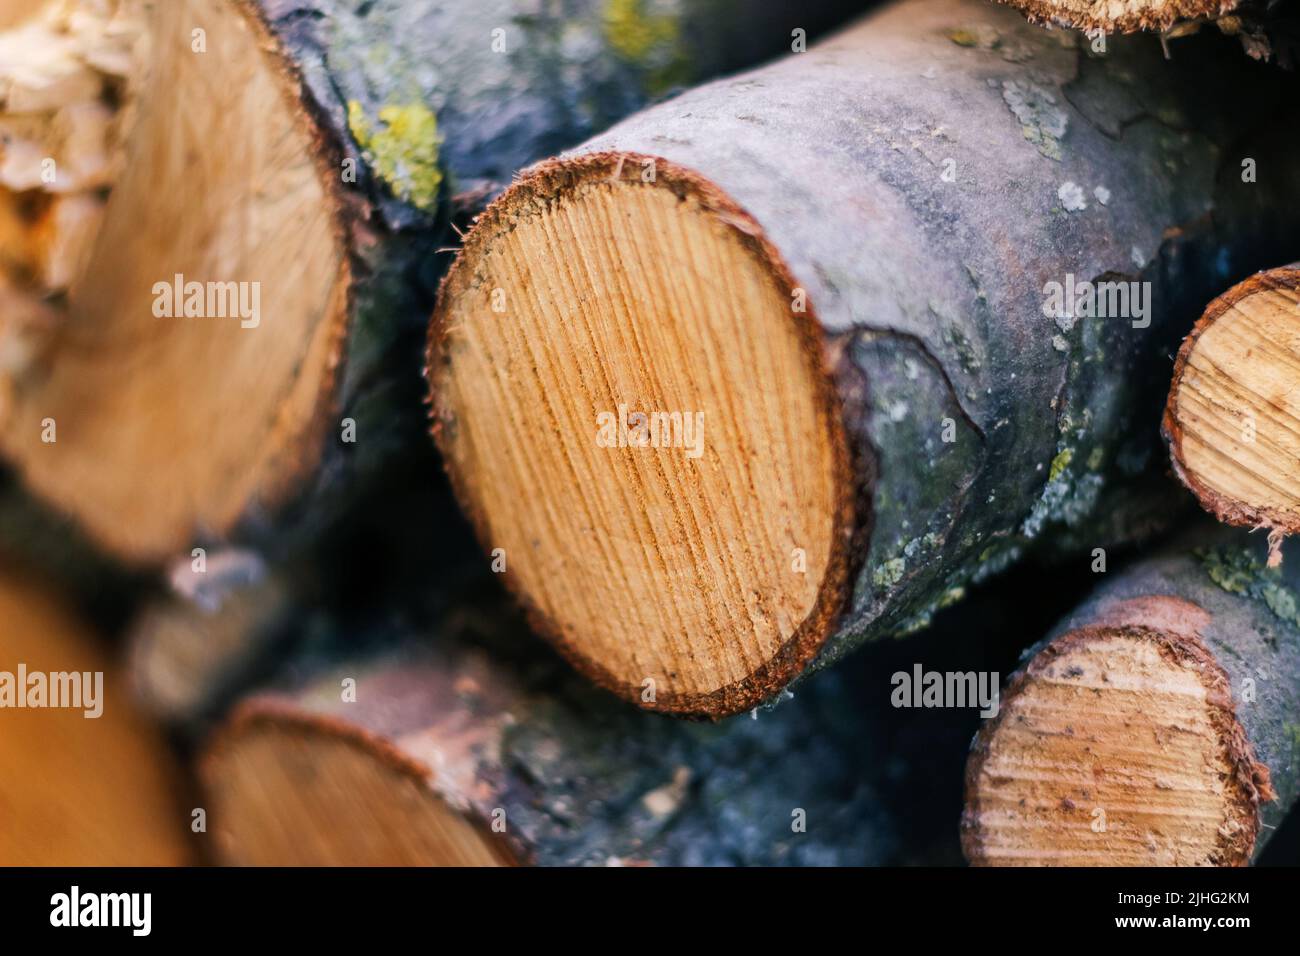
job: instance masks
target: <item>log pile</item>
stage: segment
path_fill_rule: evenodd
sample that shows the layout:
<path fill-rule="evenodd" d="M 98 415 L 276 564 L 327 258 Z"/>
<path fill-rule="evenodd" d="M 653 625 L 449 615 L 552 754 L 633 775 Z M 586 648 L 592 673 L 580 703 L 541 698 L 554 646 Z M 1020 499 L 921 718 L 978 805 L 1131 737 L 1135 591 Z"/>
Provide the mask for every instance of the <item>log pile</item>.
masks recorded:
<path fill-rule="evenodd" d="M 920 627 L 937 607 L 1041 538 L 1071 535 L 1104 547 L 1157 521 L 1136 474 L 1159 456 L 1153 427 L 1167 354 L 1220 282 L 1214 268 L 1295 247 L 1289 206 L 1300 193 L 1300 178 L 1276 172 L 1249 184 L 1220 171 L 1241 162 L 1217 144 L 1250 142 L 1251 156 L 1286 156 L 1292 136 L 1268 122 L 1285 88 L 1267 75 L 1256 96 L 1226 108 L 1224 75 L 1259 81 L 1259 69 L 1231 60 L 1211 76 L 1189 55 L 1170 65 L 1150 43 L 1116 41 L 1103 62 L 983 2 L 920 1 L 888 7 L 809 53 L 686 93 L 529 172 L 483 214 L 443 283 L 430 336 L 429 372 L 435 434 L 460 498 L 486 546 L 507 555 L 507 575 L 536 624 L 583 672 L 622 697 L 668 712 L 725 717 L 770 698 L 819 658 L 832 660 L 865 640 Z M 1096 311 L 1075 289 L 1109 287 Z M 617 601 L 627 589 L 658 600 Z"/>
<path fill-rule="evenodd" d="M 1041 0 L 806 0 L 570 0 L 372 0 L 0 0 L 0 864 L 548 866 L 1237 865 L 1294 859 L 1300 674 L 1300 477 L 1300 264 L 1300 132 L 1290 122 L 1300 78 L 1286 70 L 1287 5 Z"/>

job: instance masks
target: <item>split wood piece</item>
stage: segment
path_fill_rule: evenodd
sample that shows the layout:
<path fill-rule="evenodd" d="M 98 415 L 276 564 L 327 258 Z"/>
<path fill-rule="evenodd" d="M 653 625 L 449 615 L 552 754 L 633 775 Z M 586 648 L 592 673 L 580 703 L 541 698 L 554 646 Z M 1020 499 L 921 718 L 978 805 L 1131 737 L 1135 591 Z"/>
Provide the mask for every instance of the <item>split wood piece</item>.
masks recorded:
<path fill-rule="evenodd" d="M 440 627 L 434 641 L 423 636 L 354 664 L 299 664 L 315 675 L 299 693 L 262 695 L 244 703 L 219 733 L 202 763 L 215 854 L 226 864 L 271 865 L 766 865 L 877 864 L 889 861 L 895 839 L 872 780 L 880 780 L 881 754 L 852 693 L 829 673 L 774 711 L 713 726 L 672 721 L 622 705 L 574 677 L 557 661 L 510 658 L 524 636 L 515 628 L 488 651 L 483 631 L 500 631 L 502 616 L 478 614 L 467 624 Z M 337 643 L 354 655 L 358 635 L 350 632 Z"/>
<path fill-rule="evenodd" d="M 1296 799 L 1300 779 L 1295 750 L 1300 716 L 1300 575 L 1292 562 L 1286 573 L 1266 567 L 1263 538 L 1220 529 L 1199 547 L 1184 546 L 1122 573 L 1063 622 L 1010 681 L 998 716 L 977 735 L 968 764 L 962 847 L 971 863 L 991 865 L 1243 865 L 1259 852 Z"/>
<path fill-rule="evenodd" d="M 161 738 L 133 708 L 119 672 L 96 645 L 97 635 L 61 607 L 61 601 L 30 578 L 4 569 L 0 578 L 0 706 L 0 866 L 138 866 L 181 865 L 191 861 L 192 849 L 187 842 L 189 814 L 180 801 L 180 776 Z M 32 675 L 39 675 L 52 687 L 49 675 L 70 674 L 93 691 L 96 674 L 103 683 L 92 711 L 100 710 L 100 717 L 85 717 L 85 708 L 17 707 L 18 699 L 31 703 Z M 15 686 L 21 666 L 28 678 L 25 689 Z"/>
<path fill-rule="evenodd" d="M 1271 529 L 1275 544 L 1280 535 L 1300 531 L 1300 267 L 1290 266 L 1256 274 L 1212 301 L 1178 353 L 1163 424 L 1175 473 L 1217 520 L 1234 525 Z"/>
<path fill-rule="evenodd" d="M 171 0 L 145 5 L 141 60 L 122 84 L 130 114 L 119 156 L 104 156 L 104 167 L 118 170 L 84 265 L 68 278 L 66 297 L 59 283 L 22 284 L 48 244 L 41 229 L 56 198 L 22 192 L 11 208 L 0 200 L 0 237 L 11 219 L 20 238 L 0 250 L 14 273 L 0 284 L 0 451 L 36 494 L 79 521 L 100 545 L 137 564 L 159 564 L 200 539 L 282 549 L 304 536 L 397 447 L 420 441 L 418 342 L 432 300 L 445 174 L 459 187 L 499 178 L 639 107 L 669 86 L 790 47 L 792 29 L 825 27 L 851 0 L 813 0 L 794 15 L 768 3 L 760 14 L 726 0 L 678 0 L 650 9 L 639 0 L 566 3 L 564 15 L 515 0 L 450 5 L 436 0 L 344 4 L 329 0 Z M 36 183 L 54 119 L 25 153 L 5 155 Z M 46 97 L 62 88 L 39 71 L 23 80 Z M 81 0 L 48 0 L 59 9 L 79 9 Z M 65 65 L 58 45 L 47 73 Z M 26 114 L 1 117 L 22 126 Z"/>
<path fill-rule="evenodd" d="M 1094 545 L 1148 530 L 1172 505 L 1162 477 L 1136 494 L 1145 463 L 1158 460 L 1159 369 L 1224 262 L 1248 263 L 1297 235 L 1281 211 L 1300 191 L 1294 176 L 1245 185 L 1215 171 L 1240 160 L 1215 144 L 1240 141 L 1284 155 L 1290 139 L 1252 105 L 1288 87 L 1210 41 L 1170 65 L 1148 44 L 1117 40 L 1105 61 L 984 3 L 917 0 L 895 4 L 806 54 L 692 91 L 630 119 L 574 153 L 531 169 L 479 219 L 443 284 L 431 325 L 428 364 L 434 431 L 459 498 L 539 629 L 587 675 L 626 699 L 678 714 L 732 715 L 774 695 L 821 654 L 829 660 L 867 638 L 917 629 L 969 582 L 1003 567 L 1049 527 Z M 1115 280 L 1091 313 L 1075 288 Z M 998 43 L 966 44 L 971 31 L 996 35 Z M 1273 208 L 1250 191 L 1276 190 Z"/>

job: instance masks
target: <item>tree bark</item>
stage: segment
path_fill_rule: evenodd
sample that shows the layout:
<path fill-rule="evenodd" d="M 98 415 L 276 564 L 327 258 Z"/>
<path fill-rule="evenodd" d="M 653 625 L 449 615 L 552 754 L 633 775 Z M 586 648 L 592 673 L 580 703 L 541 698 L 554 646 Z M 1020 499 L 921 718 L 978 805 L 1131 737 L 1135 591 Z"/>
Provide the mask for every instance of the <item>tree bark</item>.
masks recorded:
<path fill-rule="evenodd" d="M 1110 580 L 1025 655 L 1025 666 L 1009 680 L 998 716 L 980 729 L 968 761 L 962 849 L 975 864 L 1146 865 L 1242 865 L 1257 855 L 1295 801 L 1300 780 L 1300 616 L 1297 594 L 1300 578 L 1294 559 L 1283 569 L 1268 569 L 1263 537 L 1219 528 L 1205 530 Z"/>
<path fill-rule="evenodd" d="M 253 553 L 230 550 L 212 554 L 212 565 L 199 574 L 182 564 L 173 569 L 172 593 L 145 601 L 127 631 L 127 656 L 134 695 L 148 712 L 182 734 L 195 740 L 235 695 L 272 671 L 276 655 L 287 647 L 295 620 L 301 620 L 305 613 L 298 603 L 299 588 L 282 573 L 268 568 Z"/>
<path fill-rule="evenodd" d="M 574 678 L 556 659 L 520 656 L 525 634 L 497 610 L 456 610 L 436 628 L 435 641 L 408 627 L 390 627 L 377 646 L 355 627 L 302 654 L 294 667 L 297 689 L 259 695 L 240 705 L 201 763 L 218 858 L 228 864 L 694 865 L 869 864 L 889 860 L 896 839 L 875 787 L 885 778 L 874 738 L 839 675 L 828 675 L 776 710 L 716 726 L 676 722 L 617 703 Z"/>
<path fill-rule="evenodd" d="M 443 285 L 430 332 L 429 369 L 435 434 L 459 496 L 486 546 L 515 556 L 506 576 L 549 638 L 587 675 L 634 703 L 646 678 L 659 687 L 655 708 L 680 714 L 731 715 L 770 697 L 818 658 L 828 663 L 868 638 L 914 631 L 967 586 L 1013 561 L 1038 539 L 1095 546 L 1150 532 L 1179 504 L 1156 471 L 1160 367 L 1220 276 L 1242 274 L 1297 244 L 1297 228 L 1286 212 L 1300 191 L 1275 112 L 1288 83 L 1201 37 L 1171 64 L 1148 42 L 1118 40 L 1098 59 L 1070 37 L 1034 29 L 1011 11 L 979 3 L 919 0 L 892 5 L 812 51 L 733 79 L 715 82 L 637 115 L 565 156 L 534 168 L 481 217 Z M 765 396 L 785 383 L 763 381 L 761 363 L 733 382 L 717 371 L 729 354 L 700 331 L 693 353 L 655 352 L 677 312 L 696 318 L 718 301 L 738 304 L 734 342 L 758 337 L 764 313 L 795 327 L 781 355 L 807 350 L 813 367 L 806 401 L 820 411 L 788 429 L 820 437 L 777 456 L 800 464 L 825 459 L 834 501 L 815 513 L 829 554 L 814 598 L 769 570 L 729 591 L 730 543 L 701 537 L 727 510 L 715 504 L 701 517 L 681 517 L 694 494 L 731 504 L 747 519 L 720 539 L 744 539 L 746 556 L 773 547 L 746 530 L 770 525 L 775 541 L 813 512 L 750 495 L 758 464 L 742 440 L 669 481 L 646 470 L 602 478 L 613 450 L 539 509 L 537 475 L 576 467 L 594 427 L 580 412 L 628 400 L 616 385 L 645 369 L 671 367 L 681 385 L 676 407 L 704 408 L 705 421 L 762 423 Z M 710 596 L 701 617 L 740 623 L 665 630 L 663 644 L 648 643 L 639 605 L 605 593 L 643 559 L 651 582 L 627 585 L 663 597 Z M 649 543 L 612 563 L 595 540 L 624 539 L 646 514 L 649 527 L 693 527 L 664 568 Z M 1074 301 L 1049 315 L 1053 293 L 1108 281 L 1131 284 L 1132 304 L 1095 317 Z M 731 242 L 735 274 L 674 257 L 679 235 L 700 218 L 713 225 L 699 241 Z M 646 281 L 614 289 L 601 256 L 631 263 L 642 249 Z M 524 353 L 494 329 L 514 329 L 533 300 L 545 304 Z M 568 619 L 560 594 L 592 594 L 594 624 Z M 637 330 L 627 343 L 600 338 L 609 314 Z M 519 306 L 508 325 L 487 303 L 494 287 Z M 765 270 L 747 288 L 771 286 L 769 298 L 737 288 L 753 260 Z M 495 458 L 501 420 L 513 436 L 550 435 L 549 441 L 513 441 Z M 571 363 L 569 395 L 540 373 Z M 632 478 L 644 485 L 630 504 L 617 496 Z M 609 207 L 580 222 L 581 203 Z M 803 602 L 773 612 L 774 594 Z M 1242 181 L 1245 162 L 1269 173 Z M 534 545 L 551 541 L 553 561 Z"/>
<path fill-rule="evenodd" d="M 63 607 L 61 598 L 25 573 L 20 574 L 0 568 L 0 776 L 0 802 L 4 807 L 4 823 L 0 828 L 0 866 L 145 866 L 180 865 L 193 861 L 193 848 L 186 839 L 190 811 L 183 806 L 181 777 L 163 741 L 132 707 L 122 676 L 96 645 L 98 636 Z M 55 674 L 79 674 L 82 695 L 75 700 L 54 700 Z M 38 706 L 33 675 L 47 687 Z M 98 674 L 100 691 L 86 696 Z"/>

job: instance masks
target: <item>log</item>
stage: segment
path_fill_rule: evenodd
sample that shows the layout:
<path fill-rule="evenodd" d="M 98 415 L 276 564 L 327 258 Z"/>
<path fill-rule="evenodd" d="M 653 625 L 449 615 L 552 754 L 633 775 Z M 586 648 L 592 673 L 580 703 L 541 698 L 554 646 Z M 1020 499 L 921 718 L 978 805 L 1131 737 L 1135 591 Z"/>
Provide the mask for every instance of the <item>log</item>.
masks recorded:
<path fill-rule="evenodd" d="M 384 0 L 364 4 L 322 0 L 116 0 L 108 4 L 52 0 L 0 37 L 19 72 L 5 79 L 0 119 L 8 136 L 0 207 L 0 452 L 34 493 L 77 520 L 98 544 L 128 561 L 155 567 L 198 542 L 230 541 L 277 555 L 313 538 L 323 517 L 344 511 L 354 490 L 404 446 L 420 443 L 419 345 L 437 274 L 436 255 L 451 190 L 474 189 L 593 131 L 675 85 L 790 46 L 793 28 L 817 29 L 832 21 L 850 0 L 810 0 L 796 13 L 720 0 L 612 0 L 543 5 L 519 0 L 450 4 L 437 0 Z M 56 159 L 54 181 L 43 179 L 46 158 Z M 89 119 L 68 134 L 71 116 Z"/>
<path fill-rule="evenodd" d="M 0 866 L 143 866 L 182 865 L 193 861 L 193 848 L 188 841 L 189 811 L 182 803 L 181 776 L 159 734 L 132 708 L 121 673 L 97 645 L 98 636 L 37 580 L 6 567 L 0 569 L 0 804 L 4 809 L 4 825 L 0 826 Z M 58 703 L 78 705 L 54 707 L 54 674 L 80 675 L 77 700 L 59 695 Z M 44 698 L 34 697 L 38 683 L 46 687 Z"/>
<path fill-rule="evenodd" d="M 979 730 L 968 761 L 961 841 L 968 860 L 975 865 L 1244 865 L 1258 854 L 1296 799 L 1300 777 L 1297 750 L 1300 727 L 1300 574 L 1291 561 L 1285 570 L 1267 568 L 1265 540 L 1216 528 L 1115 576 L 1056 627 L 1045 642 L 1027 652 L 1024 665 L 1009 681 L 998 716 Z"/>
<path fill-rule="evenodd" d="M 739 713 L 772 696 L 817 660 L 825 664 L 867 639 L 923 627 L 933 612 L 1043 538 L 1099 545 L 1154 529 L 1177 503 L 1148 464 L 1158 461 L 1162 365 L 1223 272 L 1239 274 L 1300 241 L 1285 211 L 1300 191 L 1273 109 L 1290 84 L 1205 36 L 1171 65 L 1149 44 L 1117 39 L 1104 59 L 1028 25 L 1010 10 L 962 0 L 896 3 L 808 53 L 698 89 L 637 115 L 564 157 L 534 167 L 480 217 L 443 283 L 431 324 L 427 364 L 434 434 L 460 501 L 540 631 L 589 677 L 628 700 L 668 713 L 715 716 Z M 1242 183 L 1243 156 L 1269 173 Z M 972 46 L 971 30 L 997 40 Z"/>
<path fill-rule="evenodd" d="M 1269 529 L 1275 545 L 1281 535 L 1300 531 L 1300 400 L 1295 396 L 1296 358 L 1300 350 L 1300 266 L 1288 266 L 1254 274 L 1211 302 L 1179 350 L 1162 424 L 1174 471 L 1207 511 L 1226 524 Z"/>
<path fill-rule="evenodd" d="M 1094 39 L 1105 34 L 1159 31 L 1168 51 L 1168 40 L 1192 35 L 1208 24 L 1216 27 L 1223 35 L 1237 37 L 1247 55 L 1262 60 L 1272 59 L 1285 68 L 1293 68 L 1300 38 L 1300 22 L 1293 4 L 1276 0 L 1126 0 L 1122 3 L 1098 3 L 1085 0 L 998 0 L 1017 9 L 1033 23 L 1050 26 L 1062 26 L 1082 31 Z"/>
<path fill-rule="evenodd" d="M 299 605 L 299 587 L 280 570 L 268 568 L 254 553 L 232 550 L 215 553 L 211 565 L 201 574 L 194 573 L 187 563 L 173 568 L 171 592 L 145 601 L 127 631 L 128 668 L 135 698 L 148 713 L 184 735 L 195 737 L 244 689 L 271 674 L 276 658 L 289 644 L 294 623 L 306 613 Z"/>
<path fill-rule="evenodd" d="M 428 633 L 409 624 L 390 626 L 377 645 L 373 626 L 344 628 L 326 649 L 305 650 L 295 667 L 295 689 L 264 693 L 243 703 L 217 735 L 201 763 L 215 855 L 222 863 L 248 865 L 859 865 L 886 862 L 895 850 L 894 828 L 876 789 L 886 762 L 841 673 L 826 675 L 775 710 L 714 726 L 676 721 L 627 707 L 574 677 L 558 660 L 520 654 L 530 648 L 517 624 L 499 610 L 455 611 Z"/>

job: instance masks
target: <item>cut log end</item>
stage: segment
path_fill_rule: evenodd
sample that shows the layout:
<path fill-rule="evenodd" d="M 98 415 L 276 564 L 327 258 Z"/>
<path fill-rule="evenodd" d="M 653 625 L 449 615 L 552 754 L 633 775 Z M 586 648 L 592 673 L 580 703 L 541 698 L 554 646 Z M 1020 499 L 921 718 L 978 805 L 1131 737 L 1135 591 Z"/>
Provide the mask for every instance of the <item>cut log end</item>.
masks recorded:
<path fill-rule="evenodd" d="M 826 638 L 844 596 L 855 497 L 839 403 L 829 377 L 811 306 L 756 223 L 707 180 L 659 158 L 604 153 L 544 164 L 505 193 L 480 220 L 442 287 L 432 327 L 428 372 L 433 396 L 434 430 L 454 483 L 488 550 L 503 549 L 507 576 L 537 624 L 585 672 L 624 697 L 660 711 L 714 715 L 744 711 L 770 696 L 799 672 Z"/>
<path fill-rule="evenodd" d="M 1238 0 L 1000 0 L 1021 12 L 1031 21 L 1039 24 L 1070 27 L 1091 34 L 1132 33 L 1142 31 L 1166 31 L 1183 22 L 1217 18 L 1227 14 L 1238 6 Z"/>
<path fill-rule="evenodd" d="M 1168 614 L 1136 613 L 1149 624 L 1140 626 L 1121 618 L 1068 632 L 1048 645 L 1009 686 L 998 717 L 978 735 L 967 769 L 967 795 L 962 840 L 967 859 L 977 865 L 1245 865 L 1258 836 L 1258 802 L 1272 797 L 1267 769 L 1258 764 L 1233 711 L 1226 674 L 1188 627 L 1188 613 L 1200 610 L 1168 597 Z"/>
<path fill-rule="evenodd" d="M 217 817 L 215 828 L 223 862 L 234 865 L 357 866 L 377 865 L 428 866 L 501 866 L 515 863 L 508 849 L 486 826 L 453 808 L 430 788 L 427 780 L 436 771 L 411 759 L 386 742 L 339 720 L 254 707 L 245 710 L 205 761 L 205 777 Z"/>
<path fill-rule="evenodd" d="M 0 206 L 44 211 L 29 227 L 38 247 L 53 206 L 63 208 L 79 196 L 65 180 L 87 164 L 87 125 L 78 138 L 59 135 L 70 115 L 121 108 L 119 140 L 99 143 L 112 176 L 91 186 L 111 190 L 103 209 L 68 226 L 87 251 L 60 280 L 8 263 L 0 287 L 52 305 L 59 320 L 16 325 L 0 316 L 0 401 L 0 451 L 23 475 L 29 488 L 78 520 L 100 543 L 128 558 L 151 562 L 186 547 L 197 532 L 226 533 L 256 506 L 278 504 L 313 462 L 304 460 L 319 446 L 347 321 L 349 269 L 338 217 L 337 173 L 320 154 L 323 146 L 301 99 L 301 83 L 248 3 L 179 0 L 138 10 L 113 28 L 141 32 L 134 64 L 104 60 L 98 40 L 80 45 L 55 16 L 45 33 L 49 77 L 8 86 L 0 122 L 22 124 L 32 168 L 18 168 L 18 152 L 8 151 Z M 39 177 L 41 157 L 53 156 L 61 177 L 48 184 Z M 160 473 L 169 481 L 144 487 Z"/>
<path fill-rule="evenodd" d="M 1300 530 L 1300 488 L 1294 478 L 1300 471 L 1300 394 L 1293 385 L 1300 362 L 1300 269 L 1289 267 L 1258 274 L 1233 288 L 1212 303 L 1182 347 L 1177 361 L 1164 421 L 1175 471 L 1208 511 L 1225 523 L 1250 527 L 1266 527 L 1290 534 Z"/>

